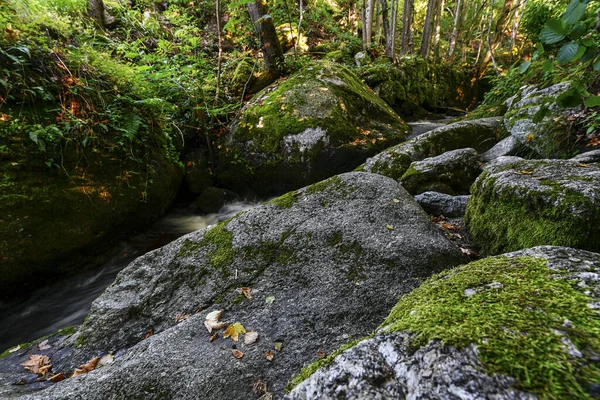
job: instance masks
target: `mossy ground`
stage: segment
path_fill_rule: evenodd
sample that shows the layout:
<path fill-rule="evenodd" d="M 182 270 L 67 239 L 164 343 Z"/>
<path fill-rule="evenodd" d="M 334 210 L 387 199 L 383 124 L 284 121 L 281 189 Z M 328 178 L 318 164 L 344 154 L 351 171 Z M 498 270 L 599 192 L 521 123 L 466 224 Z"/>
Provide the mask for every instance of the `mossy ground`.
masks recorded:
<path fill-rule="evenodd" d="M 444 344 L 461 348 L 472 343 L 478 346 L 480 360 L 488 373 L 499 373 L 514 377 L 520 389 L 537 394 L 543 398 L 589 398 L 585 386 L 600 380 L 600 367 L 588 358 L 600 351 L 600 321 L 596 312 L 587 306 L 591 299 L 574 288 L 568 280 L 554 278 L 564 273 L 548 270 L 546 261 L 527 257 L 512 259 L 499 257 L 481 260 L 432 277 L 411 293 L 401 298 L 381 327 L 389 332 L 408 330 L 416 335 L 416 345 L 423 345 L 433 339 L 441 340 Z M 570 357 L 562 342 L 563 336 L 569 339 L 585 356 L 581 359 Z M 484 286 L 496 282 L 501 284 L 501 288 L 484 288 Z M 477 293 L 469 296 L 465 295 L 465 289 L 477 289 Z M 564 326 L 566 319 L 573 325 Z M 564 332 L 564 336 L 556 332 Z"/>
<path fill-rule="evenodd" d="M 533 190 L 523 196 L 518 188 L 505 188 L 499 191 L 495 187 L 493 178 L 486 179 L 484 174 L 471 189 L 472 196 L 467 206 L 465 220 L 472 237 L 480 246 L 483 254 L 495 254 L 542 245 L 554 245 L 578 248 L 594 251 L 600 251 L 600 215 L 594 211 L 596 208 L 591 199 L 551 179 L 539 180 L 543 190 Z M 573 212 L 573 208 L 589 210 L 588 216 Z M 514 165 L 516 171 L 527 170 L 529 164 L 523 164 L 522 168 Z M 583 177 L 569 177 L 573 180 L 584 179 Z"/>

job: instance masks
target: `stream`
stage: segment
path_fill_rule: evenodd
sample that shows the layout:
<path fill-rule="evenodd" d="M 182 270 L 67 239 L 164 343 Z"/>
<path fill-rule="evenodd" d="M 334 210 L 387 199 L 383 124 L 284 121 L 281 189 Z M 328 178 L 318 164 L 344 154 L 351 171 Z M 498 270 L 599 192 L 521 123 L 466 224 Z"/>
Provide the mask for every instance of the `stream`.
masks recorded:
<path fill-rule="evenodd" d="M 89 272 L 72 277 L 38 289 L 25 299 L 6 303 L 0 303 L 0 352 L 19 343 L 29 342 L 69 326 L 81 324 L 88 313 L 92 303 L 114 280 L 117 274 L 134 259 L 154 249 L 161 247 L 186 234 L 232 217 L 239 212 L 251 208 L 254 204 L 242 202 L 227 204 L 217 213 L 205 215 L 197 215 L 191 212 L 188 207 L 175 207 L 168 213 L 151 226 L 149 230 L 116 244 L 103 255 L 98 267 Z"/>

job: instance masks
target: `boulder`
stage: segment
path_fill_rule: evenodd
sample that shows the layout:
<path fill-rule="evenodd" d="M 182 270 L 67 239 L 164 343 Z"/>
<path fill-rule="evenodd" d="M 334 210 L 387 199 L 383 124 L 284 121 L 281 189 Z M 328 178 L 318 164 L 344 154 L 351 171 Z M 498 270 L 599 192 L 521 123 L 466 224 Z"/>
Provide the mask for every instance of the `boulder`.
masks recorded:
<path fill-rule="evenodd" d="M 465 219 L 472 238 L 478 243 L 485 254 L 493 254 L 541 245 L 560 245 L 596 251 L 600 251 L 600 214 L 597 210 L 600 206 L 600 168 L 594 164 L 582 164 L 576 161 L 566 160 L 523 160 L 516 157 L 502 157 L 488 164 L 471 189 L 472 196 L 468 204 Z"/>
<path fill-rule="evenodd" d="M 594 150 L 580 154 L 571 158 L 572 161 L 576 161 L 580 163 L 600 163 L 600 149 L 598 150 Z"/>
<path fill-rule="evenodd" d="M 247 89 L 251 88 L 254 82 L 255 60 L 251 57 L 245 57 L 239 60 L 234 72 L 233 76 L 228 86 L 236 95 L 242 95 L 245 85 Z"/>
<path fill-rule="evenodd" d="M 347 173 L 285 195 L 215 226 L 192 233 L 139 258 L 121 272 L 114 283 L 93 303 L 91 312 L 79 331 L 50 357 L 56 371 L 68 371 L 91 358 L 109 352 L 117 355 L 113 363 L 81 376 L 60 382 L 31 397 L 48 399 L 71 398 L 101 399 L 118 397 L 129 398 L 197 398 L 199 393 L 210 399 L 253 398 L 252 389 L 281 396 L 287 381 L 306 363 L 317 357 L 320 351 L 330 352 L 345 342 L 361 337 L 374 329 L 400 296 L 409 292 L 426 276 L 465 261 L 464 255 L 448 241 L 406 191 L 395 181 L 375 174 Z M 220 320 L 226 323 L 227 331 L 216 329 L 210 334 L 205 326 L 207 314 L 224 309 Z M 240 327 L 259 333 L 257 342 L 247 344 L 250 334 L 242 335 L 236 343 L 224 333 Z M 27 359 L 25 353 L 6 357 L 16 363 Z"/>
<path fill-rule="evenodd" d="M 448 151 L 469 147 L 481 152 L 486 151 L 496 143 L 496 131 L 500 124 L 502 117 L 492 117 L 470 121 L 461 121 L 437 128 L 396 146 L 389 148 L 366 161 L 363 165 L 359 166 L 356 170 L 375 173 L 390 177 L 397 180 L 406 172 L 412 162 L 440 155 Z"/>
<path fill-rule="evenodd" d="M 539 158 L 553 158 L 567 155 L 575 141 L 576 137 L 569 134 L 567 116 L 579 111 L 581 106 L 573 108 L 561 108 L 556 101 L 560 96 L 568 93 L 571 89 L 571 84 L 567 82 L 557 84 L 544 89 L 538 89 L 533 86 L 524 86 L 512 97 L 507 100 L 506 104 L 508 109 L 504 117 L 504 126 L 511 136 L 515 137 L 519 143 Z"/>
<path fill-rule="evenodd" d="M 249 189 L 263 196 L 285 192 L 355 168 L 368 157 L 404 140 L 409 127 L 390 108 L 345 67 L 324 61 L 305 68 L 283 81 L 279 81 L 262 91 L 245 106 L 240 117 L 232 123 L 231 130 L 219 145 L 219 164 L 217 172 L 218 183 L 239 193 Z"/>
<path fill-rule="evenodd" d="M 469 193 L 469 188 L 481 172 L 481 168 L 478 161 L 479 155 L 474 149 L 470 148 L 447 151 L 439 156 L 429 158 L 411 163 L 410 167 L 403 175 L 400 180 L 401 183 L 406 190 L 413 195 L 429 191 L 437 191 L 452 195 Z"/>
<path fill-rule="evenodd" d="M 453 196 L 442 193 L 429 191 L 414 196 L 417 202 L 428 214 L 436 216 L 443 216 L 452 218 L 459 217 L 463 217 L 465 213 L 467 204 L 470 197 L 467 195 Z"/>
<path fill-rule="evenodd" d="M 356 53 L 354 57 L 355 62 L 358 67 L 364 66 L 372 63 L 372 61 L 369 55 L 364 51 L 359 51 L 361 52 Z"/>
<path fill-rule="evenodd" d="M 487 163 L 497 158 L 505 156 L 511 156 L 515 155 L 520 151 L 521 145 L 519 141 L 513 136 L 509 136 L 499 142 L 490 149 L 485 152 L 480 156 L 480 160 Z"/>
<path fill-rule="evenodd" d="M 600 304 L 600 254 L 570 248 L 543 246 L 477 261 L 440 274 L 426 281 L 412 293 L 401 298 L 381 327 L 373 336 L 344 351 L 338 350 L 326 359 L 307 367 L 293 382 L 300 382 L 285 399 L 289 400 L 322 399 L 512 399 L 559 398 L 598 398 L 600 387 L 598 383 L 600 342 L 597 333 Z"/>

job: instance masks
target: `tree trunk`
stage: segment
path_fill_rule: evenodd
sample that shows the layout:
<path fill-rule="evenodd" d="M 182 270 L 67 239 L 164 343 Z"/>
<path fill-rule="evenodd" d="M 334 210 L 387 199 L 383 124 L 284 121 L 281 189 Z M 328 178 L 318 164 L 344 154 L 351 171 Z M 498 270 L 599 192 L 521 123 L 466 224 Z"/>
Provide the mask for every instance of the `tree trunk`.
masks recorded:
<path fill-rule="evenodd" d="M 273 79 L 277 78 L 282 75 L 285 62 L 282 50 L 271 18 L 268 14 L 268 9 L 264 0 L 256 0 L 248 4 L 248 9 L 251 20 L 258 32 L 265 65 Z"/>
<path fill-rule="evenodd" d="M 521 3 L 516 6 L 511 36 L 510 46 L 509 50 L 511 54 L 515 45 L 516 39 L 518 32 L 519 25 L 523 14 L 526 8 L 527 0 L 522 0 Z"/>
<path fill-rule="evenodd" d="M 375 5 L 375 0 L 366 0 L 366 6 L 364 9 L 363 34 L 363 49 L 367 49 L 368 45 L 371 43 L 373 28 L 374 11 Z M 365 2 L 362 3 L 365 4 Z"/>
<path fill-rule="evenodd" d="M 480 68 L 480 72 L 483 72 L 491 60 L 493 62 L 496 69 L 497 69 L 497 65 L 495 63 L 495 58 L 493 52 L 498 47 L 500 43 L 506 27 L 506 23 L 512 9 L 513 0 L 505 0 L 502 12 L 496 23 L 495 29 L 493 35 L 488 31 L 488 49 L 486 55 L 482 61 Z M 490 15 L 490 31 L 493 24 Z M 493 4 L 493 0 L 491 0 L 492 6 Z"/>
<path fill-rule="evenodd" d="M 454 19 L 453 27 L 449 44 L 448 53 L 448 59 L 452 60 L 455 50 L 458 36 L 459 28 L 461 21 L 461 11 L 462 2 L 461 0 L 457 0 L 457 4 L 455 12 Z"/>
<path fill-rule="evenodd" d="M 406 54 L 411 51 L 411 43 L 413 14 L 414 4 L 414 0 L 404 0 L 403 11 L 403 20 L 401 44 L 401 54 Z"/>
<path fill-rule="evenodd" d="M 104 5 L 103 0 L 88 0 L 87 7 L 88 15 L 95 20 L 96 24 L 101 28 L 104 28 L 105 24 L 104 15 Z"/>
<path fill-rule="evenodd" d="M 303 0 L 299 0 L 299 18 L 297 30 L 296 40 L 294 44 L 294 53 L 296 57 L 297 55 L 297 50 L 300 39 L 301 26 L 303 18 Z"/>
<path fill-rule="evenodd" d="M 422 41 L 421 46 L 421 54 L 423 58 L 427 58 L 429 51 L 430 46 L 433 21 L 435 15 L 437 0 L 428 0 L 428 3 L 426 17 L 423 29 Z"/>
<path fill-rule="evenodd" d="M 215 0 L 215 5 L 216 19 L 218 35 L 218 56 L 217 75 L 216 90 L 214 102 L 214 105 L 217 106 L 220 93 L 220 82 L 222 66 L 222 36 L 220 18 L 219 0 Z"/>
<path fill-rule="evenodd" d="M 437 61 L 439 55 L 438 52 L 439 48 L 440 34 L 440 26 L 442 14 L 444 7 L 444 0 L 439 0 L 438 2 L 436 16 L 434 24 L 435 26 L 434 47 L 433 49 L 434 57 Z"/>
<path fill-rule="evenodd" d="M 386 37 L 386 55 L 393 60 L 394 58 L 395 37 L 397 21 L 397 8 L 398 0 L 391 0 L 390 9 L 389 24 L 388 33 Z"/>

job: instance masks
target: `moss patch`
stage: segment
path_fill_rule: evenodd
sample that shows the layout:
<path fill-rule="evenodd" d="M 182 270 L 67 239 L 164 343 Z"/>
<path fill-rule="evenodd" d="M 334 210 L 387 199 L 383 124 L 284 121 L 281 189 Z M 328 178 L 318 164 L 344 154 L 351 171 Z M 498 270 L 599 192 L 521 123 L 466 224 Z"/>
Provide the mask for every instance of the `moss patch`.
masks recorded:
<path fill-rule="evenodd" d="M 269 203 L 272 204 L 279 206 L 281 208 L 291 208 L 298 200 L 299 193 L 296 191 L 292 191 L 270 201 Z"/>
<path fill-rule="evenodd" d="M 537 394 L 544 398 L 590 398 L 585 389 L 586 385 L 600 381 L 600 368 L 587 358 L 592 354 L 600 352 L 600 321 L 596 312 L 587 306 L 591 298 L 574 289 L 571 283 L 564 279 L 552 279 L 561 272 L 548 270 L 546 260 L 524 257 L 514 259 L 500 257 L 485 259 L 433 276 L 413 292 L 401 298 L 382 325 L 387 332 L 408 330 L 416 335 L 416 345 L 423 345 L 436 338 L 445 344 L 461 348 L 472 343 L 477 344 L 480 359 L 489 373 L 498 373 L 514 377 L 520 389 Z M 570 357 L 562 342 L 567 337 L 585 356 L 580 359 Z M 474 289 L 478 292 L 466 297 L 465 289 Z M 498 288 L 484 286 L 496 282 L 502 285 Z M 563 326 L 565 320 L 571 321 L 572 327 Z"/>

